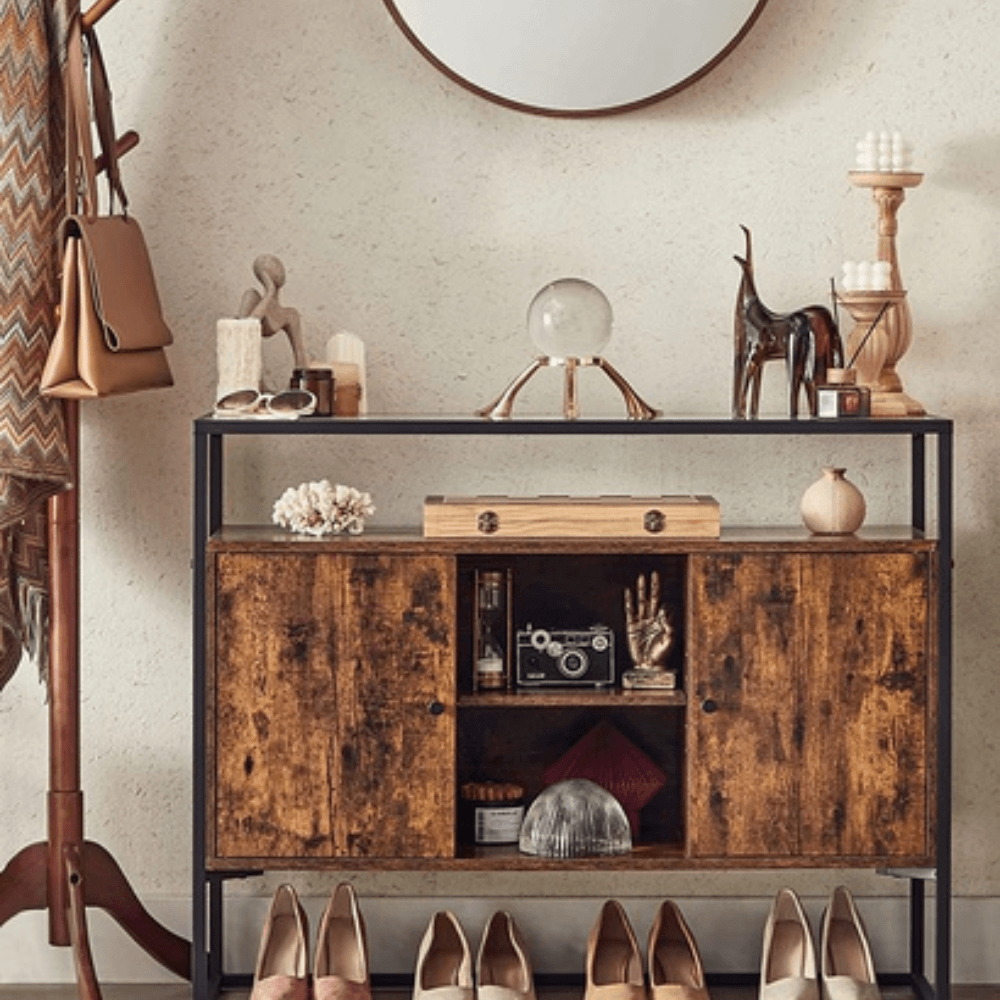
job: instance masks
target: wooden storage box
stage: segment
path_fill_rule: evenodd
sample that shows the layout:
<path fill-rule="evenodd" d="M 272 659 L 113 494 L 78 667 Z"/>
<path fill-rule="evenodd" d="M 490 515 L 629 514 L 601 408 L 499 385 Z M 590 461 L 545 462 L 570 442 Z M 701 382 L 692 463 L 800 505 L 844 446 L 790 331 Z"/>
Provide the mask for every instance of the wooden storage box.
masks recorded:
<path fill-rule="evenodd" d="M 529 497 L 488 496 L 460 497 L 430 496 L 425 499 L 423 529 L 426 537 L 493 537 L 554 538 L 577 537 L 640 538 L 718 538 L 720 533 L 720 513 L 718 501 L 708 496 L 681 495 L 646 497 L 608 496 L 586 497 L 551 496 Z"/>

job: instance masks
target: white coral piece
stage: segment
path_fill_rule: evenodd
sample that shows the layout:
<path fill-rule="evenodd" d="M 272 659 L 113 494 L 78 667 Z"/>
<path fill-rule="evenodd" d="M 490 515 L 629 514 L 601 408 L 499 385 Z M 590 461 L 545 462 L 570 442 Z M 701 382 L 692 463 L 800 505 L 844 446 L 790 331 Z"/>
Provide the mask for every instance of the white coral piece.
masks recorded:
<path fill-rule="evenodd" d="M 277 524 L 298 533 L 319 536 L 342 533 L 359 534 L 364 530 L 364 518 L 375 513 L 370 494 L 342 484 L 332 485 L 327 479 L 316 482 L 305 482 L 296 487 L 289 487 L 274 504 L 272 519 Z"/>

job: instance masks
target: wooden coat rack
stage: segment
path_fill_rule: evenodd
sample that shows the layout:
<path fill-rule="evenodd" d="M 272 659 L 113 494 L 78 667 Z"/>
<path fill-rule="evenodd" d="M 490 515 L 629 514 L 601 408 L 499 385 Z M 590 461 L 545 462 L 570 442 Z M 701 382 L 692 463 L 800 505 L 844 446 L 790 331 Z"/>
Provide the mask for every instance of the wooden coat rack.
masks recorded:
<path fill-rule="evenodd" d="M 80 1000 L 102 1000 L 87 932 L 86 907 L 104 908 L 142 948 L 167 969 L 188 980 L 192 964 L 190 943 L 159 924 L 144 908 L 112 855 L 101 845 L 84 839 L 80 762 L 79 593 L 79 403 L 73 399 L 63 401 L 73 487 L 49 500 L 50 651 L 48 828 L 46 841 L 29 845 L 17 853 L 0 873 L 0 926 L 21 911 L 48 909 L 50 945 L 73 947 Z M 83 30 L 91 29 L 119 0 L 99 0 L 82 15 Z M 129 131 L 116 141 L 116 151 L 122 156 L 137 145 L 140 136 Z M 96 164 L 99 173 L 108 166 L 101 157 Z"/>

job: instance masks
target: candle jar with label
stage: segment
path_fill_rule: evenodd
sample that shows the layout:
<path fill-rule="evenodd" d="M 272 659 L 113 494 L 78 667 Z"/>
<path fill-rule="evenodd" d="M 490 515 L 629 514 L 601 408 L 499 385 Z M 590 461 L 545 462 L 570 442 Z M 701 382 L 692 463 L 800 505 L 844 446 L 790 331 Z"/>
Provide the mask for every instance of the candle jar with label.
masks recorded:
<path fill-rule="evenodd" d="M 871 393 L 869 387 L 856 384 L 856 373 L 854 369 L 828 369 L 826 375 L 826 384 L 817 387 L 817 416 L 823 418 L 870 417 L 871 403 Z"/>
<path fill-rule="evenodd" d="M 459 840 L 464 844 L 480 846 L 493 846 L 517 844 L 524 815 L 524 790 L 520 785 L 503 782 L 485 781 L 481 782 L 469 782 L 462 785 L 459 812 Z"/>

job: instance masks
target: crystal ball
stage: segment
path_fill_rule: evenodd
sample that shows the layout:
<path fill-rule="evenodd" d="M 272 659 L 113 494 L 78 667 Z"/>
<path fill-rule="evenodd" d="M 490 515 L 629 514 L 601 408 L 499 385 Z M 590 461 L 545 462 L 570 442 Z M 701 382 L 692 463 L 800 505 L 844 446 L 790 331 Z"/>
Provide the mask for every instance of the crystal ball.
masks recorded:
<path fill-rule="evenodd" d="M 596 286 L 582 279 L 568 278 L 552 282 L 538 292 L 529 306 L 527 323 L 529 335 L 537 348 L 544 356 L 557 359 L 594 357 L 600 354 L 611 338 L 613 313 L 607 298 Z"/>

